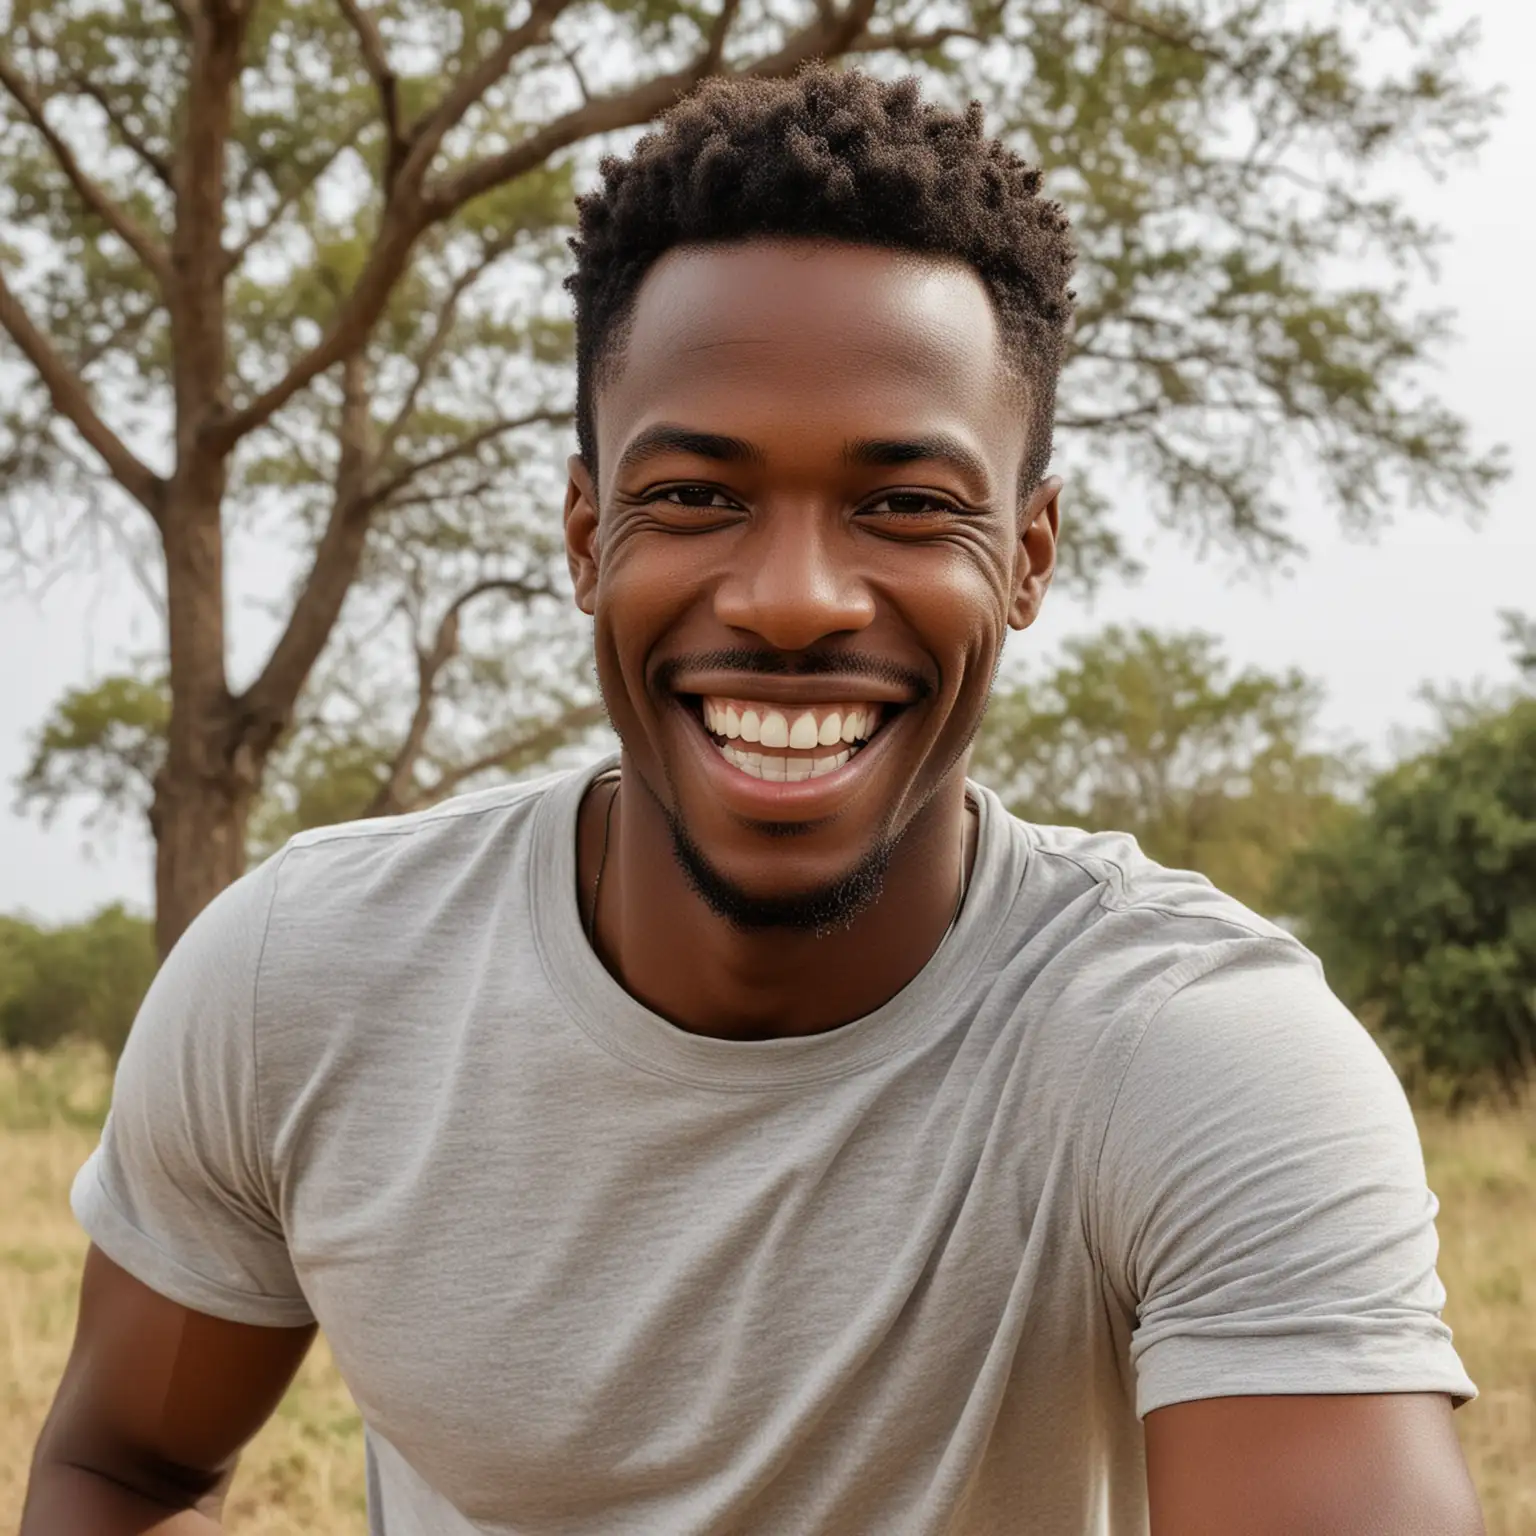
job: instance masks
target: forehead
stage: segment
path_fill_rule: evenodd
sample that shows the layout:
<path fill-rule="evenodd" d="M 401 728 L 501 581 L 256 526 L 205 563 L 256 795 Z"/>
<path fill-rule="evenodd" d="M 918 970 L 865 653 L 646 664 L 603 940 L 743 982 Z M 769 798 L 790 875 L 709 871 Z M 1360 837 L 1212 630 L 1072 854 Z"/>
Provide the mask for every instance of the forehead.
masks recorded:
<path fill-rule="evenodd" d="M 800 444 L 821 433 L 849 436 L 942 429 L 960 433 L 988 454 L 1021 456 L 1024 419 L 1018 383 L 1008 365 L 994 308 L 978 275 L 964 263 L 856 246 L 787 240 L 673 249 L 650 270 L 639 291 L 627 333 L 596 394 L 600 462 L 611 465 L 630 436 L 661 420 L 757 438 L 793 429 Z"/>

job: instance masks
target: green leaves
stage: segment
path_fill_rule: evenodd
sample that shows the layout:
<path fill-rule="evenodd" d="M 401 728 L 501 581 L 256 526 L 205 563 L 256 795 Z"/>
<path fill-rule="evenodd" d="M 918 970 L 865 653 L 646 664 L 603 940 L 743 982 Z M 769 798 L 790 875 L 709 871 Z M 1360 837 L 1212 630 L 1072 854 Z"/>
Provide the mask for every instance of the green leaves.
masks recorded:
<path fill-rule="evenodd" d="M 1261 910 L 1271 910 L 1275 873 L 1288 854 L 1331 822 L 1354 770 L 1348 754 L 1323 751 L 1313 742 L 1319 690 L 1299 673 L 1272 675 L 1250 670 L 1233 674 L 1211 636 L 1109 628 L 1094 637 L 1069 642 L 1065 660 L 1053 670 L 994 698 L 976 746 L 973 771 L 1028 821 L 1130 831 L 1159 862 L 1200 870 L 1230 894 Z"/>
<path fill-rule="evenodd" d="M 1353 530 L 1376 528 L 1405 500 L 1461 517 L 1476 511 L 1505 471 L 1503 455 L 1475 444 L 1460 421 L 1422 387 L 1447 333 L 1446 316 L 1416 309 L 1403 278 L 1359 280 L 1357 263 L 1406 274 L 1429 262 L 1439 237 L 1373 184 L 1376 167 L 1395 155 L 1443 166 L 1478 143 L 1493 109 L 1464 79 L 1472 33 L 1435 27 L 1433 7 L 1337 7 L 1337 21 L 1311 22 L 1277 4 L 1222 0 L 1200 5 L 1032 0 L 1009 25 L 1025 67 L 991 76 L 992 100 L 1073 216 L 1082 254 L 1077 338 L 1060 387 L 1062 457 L 1074 480 L 1113 468 L 1131 474 L 1167 527 L 1262 563 L 1294 547 L 1286 485 L 1323 493 Z"/>
<path fill-rule="evenodd" d="M 1453 1104 L 1518 1082 L 1536 1066 L 1536 697 L 1527 697 L 1462 715 L 1430 749 L 1385 773 L 1370 786 L 1361 809 L 1337 826 L 1332 837 L 1298 856 L 1284 878 L 1308 940 L 1323 958 L 1337 990 L 1377 1026 L 1412 1087 Z"/>
<path fill-rule="evenodd" d="M 118 1054 L 158 964 L 151 924 L 112 905 L 85 922 L 49 929 L 16 918 L 0 918 L 0 1047 L 46 1049 L 64 1040 L 88 1041 Z"/>
<path fill-rule="evenodd" d="M 73 689 L 64 695 L 38 734 L 31 761 L 18 786 L 22 803 L 34 805 L 48 819 L 72 799 L 81 798 L 94 805 L 95 820 L 111 820 L 148 809 L 155 777 L 164 758 L 165 735 L 170 719 L 170 696 L 164 681 L 116 674 L 89 688 Z"/>

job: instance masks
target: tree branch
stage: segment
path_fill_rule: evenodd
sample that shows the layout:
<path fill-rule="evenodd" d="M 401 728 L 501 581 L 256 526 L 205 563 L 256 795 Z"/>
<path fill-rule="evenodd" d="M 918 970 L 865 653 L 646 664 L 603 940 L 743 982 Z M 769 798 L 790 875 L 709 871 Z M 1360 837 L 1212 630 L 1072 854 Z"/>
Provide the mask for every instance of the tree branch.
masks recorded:
<path fill-rule="evenodd" d="M 86 207 L 123 240 L 164 288 L 170 283 L 170 269 L 167 251 L 93 180 L 84 173 L 69 146 L 47 121 L 42 102 L 25 80 L 0 52 L 0 82 L 20 106 L 49 147 L 57 164 Z"/>
<path fill-rule="evenodd" d="M 862 54 L 889 50 L 908 54 L 930 52 L 954 40 L 984 41 L 982 34 L 973 27 L 945 26 L 922 34 L 898 29 L 881 32 L 868 32 L 849 48 L 848 52 Z"/>
<path fill-rule="evenodd" d="M 258 677 L 235 703 L 234 712 L 242 736 L 259 756 L 269 750 L 287 727 L 296 699 L 329 638 L 348 591 L 358 571 L 367 537 L 369 519 L 366 504 L 337 498 L 288 621 Z"/>
<path fill-rule="evenodd" d="M 127 315 L 105 338 L 82 349 L 74 359 L 74 368 L 78 376 L 84 379 L 85 371 L 114 349 L 133 339 L 143 328 L 151 318 L 164 307 L 157 302 L 151 302 Z"/>
<path fill-rule="evenodd" d="M 403 170 L 416 186 L 422 182 L 444 137 L 506 72 L 517 55 L 549 39 L 553 25 L 572 0 L 532 0 L 529 15 L 521 25 L 504 33 L 490 53 L 452 86 L 440 103 L 413 126 L 409 156 Z"/>
<path fill-rule="evenodd" d="M 557 41 L 556 45 L 572 74 L 583 102 L 588 103 L 593 99 L 590 87 L 580 64 L 577 50 Z"/>
<path fill-rule="evenodd" d="M 688 66 L 624 90 L 599 97 L 549 123 L 504 152 L 469 165 L 427 193 L 434 218 L 446 217 L 465 203 L 543 164 L 551 155 L 589 137 L 645 123 L 710 74 L 719 72 L 713 36 L 705 50 Z M 877 0 L 851 0 L 840 10 L 830 10 L 789 39 L 781 49 L 738 72 L 768 79 L 788 75 L 813 58 L 833 58 L 849 51 L 866 30 Z M 721 14 L 727 25 L 733 13 L 728 2 Z M 716 21 L 722 48 L 725 35 Z"/>
<path fill-rule="evenodd" d="M 138 501 L 158 523 L 161 517 L 166 483 L 143 463 L 104 422 L 96 411 L 83 384 L 36 327 L 0 273 L 0 324 L 33 366 L 48 392 L 54 407 L 71 422 L 89 446 L 97 453 L 120 486 Z"/>
<path fill-rule="evenodd" d="M 346 296 L 319 343 L 294 362 L 282 379 L 242 407 L 209 422 L 207 433 L 209 446 L 214 452 L 225 453 L 252 430 L 263 424 L 296 393 L 343 358 L 359 349 L 365 342 L 408 263 L 416 239 L 429 221 L 418 204 L 407 206 L 400 191 L 404 178 L 396 182 L 396 196 L 385 216 L 376 242 L 351 292 Z"/>
<path fill-rule="evenodd" d="M 432 335 L 417 361 L 416 371 L 402 403 L 383 433 L 378 456 L 380 461 L 387 461 L 401 432 L 408 421 L 423 388 L 449 340 L 456 322 L 458 307 L 464 296 L 515 243 L 516 232 L 487 245 L 482 252 L 481 260 L 455 280 L 437 315 Z"/>
<path fill-rule="evenodd" d="M 1154 401 L 1116 411 L 1089 416 L 1057 415 L 1055 425 L 1058 430 L 1088 432 L 1126 425 L 1135 420 L 1156 416 L 1167 410 L 1167 401 Z"/>
<path fill-rule="evenodd" d="M 387 138 L 383 183 L 384 196 L 387 202 L 400 169 L 409 151 L 409 141 L 401 126 L 398 101 L 398 77 L 388 61 L 382 37 L 371 15 L 355 0 L 338 0 L 341 11 L 358 38 L 365 66 L 376 87 Z"/>
<path fill-rule="evenodd" d="M 567 742 L 578 733 L 601 723 L 607 716 L 601 702 L 571 707 L 555 718 L 535 726 L 520 737 L 445 771 L 436 782 L 411 801 L 409 809 L 423 808 L 447 798 L 463 783 L 480 774 L 499 768 L 516 768 L 538 760 Z"/>
<path fill-rule="evenodd" d="M 718 70 L 723 58 L 724 49 L 729 31 L 739 12 L 741 0 L 722 0 L 721 9 L 707 38 L 706 50 L 700 65 L 703 74 L 713 74 Z"/>
<path fill-rule="evenodd" d="M 371 488 L 366 495 L 372 509 L 387 504 L 423 474 L 469 456 L 479 448 L 501 436 L 527 426 L 567 424 L 573 419 L 573 410 L 537 410 L 515 418 L 505 418 L 492 423 L 447 448 L 407 465 L 388 480 Z"/>
<path fill-rule="evenodd" d="M 211 487 L 222 482 L 221 452 L 209 452 L 205 428 L 227 411 L 229 379 L 225 251 L 227 150 L 233 124 L 245 37 L 254 7 L 221 0 L 200 0 L 192 12 L 190 54 L 175 162 L 176 209 L 170 259 L 178 281 L 169 300 L 174 341 L 171 370 L 176 409 L 177 475 L 199 473 Z M 204 496 L 203 516 L 218 516 L 211 496 Z"/>
<path fill-rule="evenodd" d="M 282 379 L 244 406 L 209 424 L 210 447 L 225 453 L 314 378 L 363 345 L 408 263 L 416 239 L 428 225 L 447 218 L 466 202 L 544 163 L 551 155 L 582 139 L 646 122 L 703 78 L 707 52 L 687 68 L 594 100 L 546 125 L 506 152 L 472 164 L 430 192 L 424 190 L 425 175 L 442 139 L 521 51 L 547 39 L 550 27 L 570 0 L 536 0 L 528 21 L 508 34 L 486 60 L 464 78 L 412 133 L 412 149 L 398 176 L 376 242 L 354 286 L 316 346 L 297 360 Z M 741 72 L 764 77 L 787 76 L 809 60 L 845 54 L 865 31 L 877 0 L 850 0 L 841 10 L 831 10 L 787 41 L 784 47 Z"/>
<path fill-rule="evenodd" d="M 1173 48 L 1186 50 L 1230 72 L 1238 78 L 1250 84 L 1258 84 L 1253 67 L 1231 57 L 1193 32 L 1181 32 L 1163 25 L 1151 17 L 1136 12 L 1121 0 L 1085 0 L 1086 5 L 1104 15 L 1111 23 L 1118 23 Z"/>
<path fill-rule="evenodd" d="M 431 648 L 417 647 L 418 696 L 411 723 L 391 765 L 389 775 L 364 814 L 371 817 L 397 812 L 406 805 L 405 790 L 409 785 L 426 740 L 434 714 L 436 681 L 444 666 L 458 653 L 461 611 L 473 600 L 494 590 L 526 599 L 553 594 L 548 584 L 532 584 L 518 578 L 493 578 L 478 582 L 456 598 L 441 621 Z"/>
<path fill-rule="evenodd" d="M 286 625 L 259 675 L 234 706 L 241 738 L 261 760 L 287 728 L 297 698 L 330 637 L 361 563 L 368 534 L 370 516 L 377 503 L 362 492 L 371 463 L 369 436 L 370 426 L 366 363 L 361 354 L 355 354 L 345 363 L 340 431 L 340 451 L 332 511 Z"/>
<path fill-rule="evenodd" d="M 319 156 L 301 171 L 291 186 L 280 192 L 276 203 L 260 223 L 252 227 L 236 246 L 225 252 L 224 269 L 226 275 L 237 267 L 251 249 L 267 237 L 303 194 L 315 185 L 343 151 L 354 144 L 370 120 L 368 116 L 361 116 L 351 124 L 329 154 Z"/>
<path fill-rule="evenodd" d="M 130 149 L 167 189 L 174 190 L 174 181 L 171 164 L 165 157 L 153 150 L 143 138 L 131 128 L 124 117 L 113 105 L 107 94 L 82 74 L 72 73 L 70 78 L 73 85 L 97 104 L 125 145 Z"/>

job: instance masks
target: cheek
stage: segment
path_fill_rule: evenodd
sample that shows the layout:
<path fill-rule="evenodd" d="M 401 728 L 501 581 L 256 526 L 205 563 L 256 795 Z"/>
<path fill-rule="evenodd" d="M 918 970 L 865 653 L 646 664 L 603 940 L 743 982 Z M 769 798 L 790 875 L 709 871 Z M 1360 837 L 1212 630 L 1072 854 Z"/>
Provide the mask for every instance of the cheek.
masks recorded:
<path fill-rule="evenodd" d="M 696 585 L 684 541 L 662 537 L 631 536 L 621 529 L 601 552 L 594 600 L 594 622 L 599 674 L 606 687 L 637 696 L 645 687 L 645 663 L 657 641 L 677 624 Z M 610 707 L 624 708 L 621 699 L 610 699 Z"/>
<path fill-rule="evenodd" d="M 944 671 L 944 691 L 952 695 L 990 688 L 992 671 L 1006 635 L 1011 593 L 1011 570 L 991 544 L 968 540 L 924 549 L 904 574 L 902 608 Z"/>

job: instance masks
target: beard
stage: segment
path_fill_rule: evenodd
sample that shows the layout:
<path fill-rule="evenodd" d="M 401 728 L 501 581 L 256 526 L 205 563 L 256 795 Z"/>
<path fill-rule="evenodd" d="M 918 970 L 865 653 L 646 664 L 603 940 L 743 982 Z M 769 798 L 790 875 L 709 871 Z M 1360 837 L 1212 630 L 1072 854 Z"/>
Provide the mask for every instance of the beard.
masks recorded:
<path fill-rule="evenodd" d="M 883 834 L 850 872 L 821 887 L 789 895 L 760 896 L 742 889 L 719 871 L 689 835 L 680 818 L 667 809 L 674 855 L 693 889 L 713 912 L 743 933 L 779 930 L 823 935 L 848 926 L 879 899 L 898 838 Z"/>

